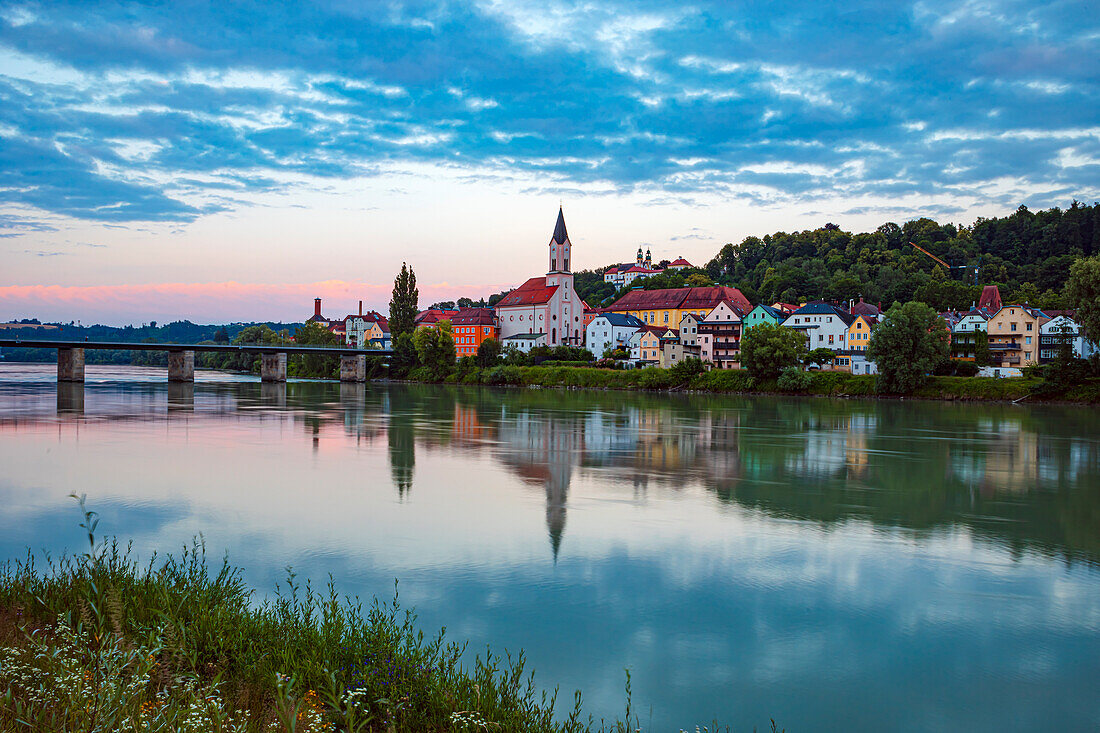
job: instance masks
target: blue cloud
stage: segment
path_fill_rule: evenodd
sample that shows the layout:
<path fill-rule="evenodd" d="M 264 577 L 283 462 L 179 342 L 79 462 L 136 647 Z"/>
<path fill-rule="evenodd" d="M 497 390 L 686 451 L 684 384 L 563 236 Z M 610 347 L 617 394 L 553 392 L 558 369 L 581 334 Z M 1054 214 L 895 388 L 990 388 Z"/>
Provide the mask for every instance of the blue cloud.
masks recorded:
<path fill-rule="evenodd" d="M 279 190 L 289 174 L 336 178 L 376 175 L 389 164 L 425 164 L 467 169 L 470 176 L 541 178 L 543 188 L 633 191 L 684 197 L 713 192 L 762 204 L 798 204 L 826 197 L 936 197 L 945 214 L 969 199 L 1038 206 L 1099 197 L 1099 22 L 1083 1 L 1041 7 L 1012 0 L 961 6 L 944 2 L 827 4 L 796 0 L 780 7 L 743 3 L 635 3 L 513 2 L 479 7 L 439 0 L 353 8 L 233 3 L 221 8 L 181 3 L 155 7 L 83 3 L 29 4 L 0 12 L 0 201 L 99 221 L 186 221 L 240 202 L 217 195 Z"/>

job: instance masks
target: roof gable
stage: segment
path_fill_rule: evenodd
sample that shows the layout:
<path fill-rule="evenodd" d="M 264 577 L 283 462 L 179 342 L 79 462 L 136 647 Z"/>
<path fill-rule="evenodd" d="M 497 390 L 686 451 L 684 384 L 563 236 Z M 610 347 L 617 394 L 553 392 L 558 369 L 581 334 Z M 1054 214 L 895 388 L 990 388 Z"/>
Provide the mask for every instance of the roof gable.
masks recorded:
<path fill-rule="evenodd" d="M 558 285 L 547 285 L 545 277 L 532 277 L 496 304 L 497 309 L 518 306 L 538 305 L 548 303 L 558 289 Z"/>

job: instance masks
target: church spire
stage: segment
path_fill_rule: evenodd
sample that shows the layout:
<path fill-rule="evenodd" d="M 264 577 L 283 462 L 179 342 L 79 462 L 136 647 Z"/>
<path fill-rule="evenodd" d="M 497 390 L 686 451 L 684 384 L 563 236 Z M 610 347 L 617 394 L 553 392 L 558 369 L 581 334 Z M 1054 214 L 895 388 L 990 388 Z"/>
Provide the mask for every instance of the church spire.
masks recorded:
<path fill-rule="evenodd" d="M 559 211 L 553 235 L 549 245 L 550 253 L 550 264 L 548 273 L 568 273 L 571 247 L 564 219 L 564 215 L 560 205 Z"/>
<path fill-rule="evenodd" d="M 553 240 L 559 245 L 565 242 L 568 238 L 566 227 L 564 220 L 563 212 L 561 206 L 559 206 L 559 213 L 557 219 L 553 236 Z"/>

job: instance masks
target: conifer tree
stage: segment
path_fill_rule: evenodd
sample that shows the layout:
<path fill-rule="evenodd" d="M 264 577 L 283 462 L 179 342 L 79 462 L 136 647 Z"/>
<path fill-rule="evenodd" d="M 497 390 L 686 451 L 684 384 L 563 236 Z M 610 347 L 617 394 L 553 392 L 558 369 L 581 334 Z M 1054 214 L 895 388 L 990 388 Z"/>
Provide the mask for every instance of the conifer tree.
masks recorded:
<path fill-rule="evenodd" d="M 403 334 L 411 334 L 415 328 L 415 319 L 419 310 L 418 303 L 418 293 L 415 274 L 412 269 L 403 262 L 401 270 L 395 279 L 391 300 L 389 304 L 389 321 L 390 331 L 394 340 Z"/>

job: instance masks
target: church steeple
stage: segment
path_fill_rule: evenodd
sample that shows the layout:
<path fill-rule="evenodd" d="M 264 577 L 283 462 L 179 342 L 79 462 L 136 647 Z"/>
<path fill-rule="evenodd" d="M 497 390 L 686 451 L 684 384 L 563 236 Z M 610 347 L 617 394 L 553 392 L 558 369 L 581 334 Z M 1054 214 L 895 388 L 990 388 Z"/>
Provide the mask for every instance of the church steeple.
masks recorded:
<path fill-rule="evenodd" d="M 569 265 L 571 247 L 562 209 L 559 205 L 559 211 L 553 235 L 549 244 L 550 250 L 550 265 L 549 272 L 570 272 Z"/>

